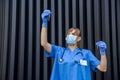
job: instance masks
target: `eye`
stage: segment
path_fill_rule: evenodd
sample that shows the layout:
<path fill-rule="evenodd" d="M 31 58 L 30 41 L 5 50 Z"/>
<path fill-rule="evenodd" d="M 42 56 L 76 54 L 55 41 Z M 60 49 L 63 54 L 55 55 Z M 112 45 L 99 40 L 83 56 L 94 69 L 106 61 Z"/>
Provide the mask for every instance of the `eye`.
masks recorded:
<path fill-rule="evenodd" d="M 74 33 L 72 33 L 72 35 L 77 35 Z"/>

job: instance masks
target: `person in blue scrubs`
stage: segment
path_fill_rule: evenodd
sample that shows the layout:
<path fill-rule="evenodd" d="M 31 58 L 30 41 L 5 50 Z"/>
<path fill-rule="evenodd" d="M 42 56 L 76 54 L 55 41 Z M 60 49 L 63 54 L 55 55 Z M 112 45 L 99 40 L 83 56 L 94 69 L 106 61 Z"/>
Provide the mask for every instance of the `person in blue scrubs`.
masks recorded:
<path fill-rule="evenodd" d="M 98 60 L 93 54 L 90 50 L 80 48 L 81 34 L 80 29 L 74 27 L 69 29 L 67 32 L 66 38 L 65 38 L 67 46 L 66 48 L 61 46 L 57 46 L 53 44 L 48 43 L 47 38 L 47 30 L 48 22 L 50 17 L 51 11 L 49 10 L 44 10 L 42 14 L 41 13 L 42 21 L 41 39 L 41 45 L 45 50 L 46 56 L 49 57 L 54 58 L 54 63 L 50 80 L 91 80 L 91 70 L 96 71 L 94 72 L 99 71 L 106 72 L 107 68 L 107 64 L 106 53 L 106 43 L 102 41 L 98 41 L 96 44 L 99 49 L 101 57 L 101 60 Z"/>

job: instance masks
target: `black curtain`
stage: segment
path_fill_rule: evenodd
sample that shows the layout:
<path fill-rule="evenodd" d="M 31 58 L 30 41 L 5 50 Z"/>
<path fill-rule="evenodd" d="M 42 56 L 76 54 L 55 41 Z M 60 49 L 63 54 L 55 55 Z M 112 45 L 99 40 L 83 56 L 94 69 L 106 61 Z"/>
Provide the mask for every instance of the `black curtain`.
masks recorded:
<path fill-rule="evenodd" d="M 106 73 L 96 72 L 98 73 L 92 72 L 92 76 L 93 80 L 120 80 L 120 34 L 119 36 L 120 30 L 120 0 L 0 0 L 0 80 L 49 80 L 54 60 L 50 58 L 46 58 L 45 53 L 44 55 L 44 50 L 40 45 L 40 34 L 42 21 L 41 20 L 40 15 L 44 9 L 49 9 L 52 11 L 51 20 L 49 23 L 48 32 L 48 41 L 53 44 L 63 46 L 65 46 L 65 35 L 68 28 L 72 27 L 76 27 L 80 28 L 82 35 L 82 48 L 89 49 L 93 52 L 96 57 L 100 59 L 100 56 L 96 48 L 95 43 L 97 41 L 102 40 L 106 42 L 107 44 L 107 52 L 108 68 Z"/>

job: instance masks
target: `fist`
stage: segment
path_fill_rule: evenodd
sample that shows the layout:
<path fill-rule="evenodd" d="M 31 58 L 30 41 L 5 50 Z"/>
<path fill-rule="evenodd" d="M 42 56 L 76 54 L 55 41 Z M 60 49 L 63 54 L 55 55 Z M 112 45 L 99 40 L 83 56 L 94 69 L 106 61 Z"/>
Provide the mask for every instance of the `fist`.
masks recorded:
<path fill-rule="evenodd" d="M 48 23 L 48 20 L 50 20 L 50 16 L 51 12 L 50 10 L 44 10 L 42 14 L 41 13 L 42 23 L 42 27 L 47 27 Z"/>
<path fill-rule="evenodd" d="M 42 20 L 47 19 L 51 18 L 50 17 L 51 11 L 49 10 L 44 10 L 42 14 L 41 13 Z"/>
<path fill-rule="evenodd" d="M 97 43 L 96 41 L 96 46 L 99 48 L 101 56 L 102 55 L 104 55 L 107 47 L 106 43 L 102 41 L 98 41 Z"/>

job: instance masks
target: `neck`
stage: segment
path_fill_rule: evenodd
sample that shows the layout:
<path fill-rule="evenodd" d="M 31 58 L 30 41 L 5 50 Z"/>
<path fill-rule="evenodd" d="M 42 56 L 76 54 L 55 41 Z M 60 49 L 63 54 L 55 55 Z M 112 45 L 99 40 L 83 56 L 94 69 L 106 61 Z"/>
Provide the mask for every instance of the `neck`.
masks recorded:
<path fill-rule="evenodd" d="M 68 49 L 69 47 L 72 52 L 76 47 L 77 49 L 77 45 L 68 45 Z"/>

